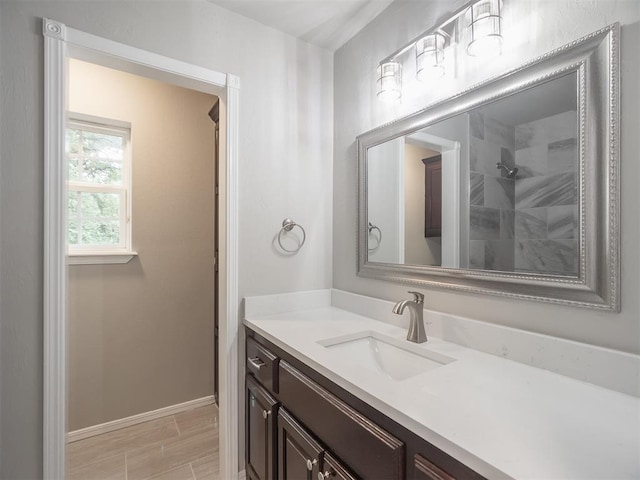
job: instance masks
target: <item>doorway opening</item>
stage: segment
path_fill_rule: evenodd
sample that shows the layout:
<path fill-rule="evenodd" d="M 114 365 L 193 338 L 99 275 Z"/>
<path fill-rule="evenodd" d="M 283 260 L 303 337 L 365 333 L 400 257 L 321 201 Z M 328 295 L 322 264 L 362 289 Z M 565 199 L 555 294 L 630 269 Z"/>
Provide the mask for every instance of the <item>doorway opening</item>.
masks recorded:
<path fill-rule="evenodd" d="M 66 135 L 68 218 L 68 415 L 67 478 L 96 478 L 119 475 L 131 478 L 197 469 L 218 473 L 218 410 L 214 403 L 217 365 L 215 361 L 216 263 L 216 125 L 208 114 L 219 101 L 217 96 L 71 58 L 68 63 L 68 103 Z M 171 456 L 170 462 L 159 460 Z"/>
<path fill-rule="evenodd" d="M 64 478 L 68 408 L 66 394 L 68 388 L 67 323 L 67 246 L 69 198 L 67 192 L 65 145 L 66 116 L 68 101 L 66 88 L 67 64 L 71 59 L 79 60 L 217 96 L 219 100 L 220 161 L 219 166 L 219 215 L 216 220 L 220 234 L 218 262 L 220 293 L 217 308 L 220 317 L 219 332 L 220 413 L 219 432 L 220 477 L 232 479 L 238 478 L 238 405 L 237 358 L 238 314 L 237 281 L 237 167 L 239 79 L 233 75 L 216 72 L 75 30 L 53 20 L 43 19 L 43 32 L 45 37 L 45 156 L 44 327 L 44 353 L 43 476 L 47 478 Z M 207 118 L 211 132 L 214 127 Z M 111 218 L 114 229 L 117 221 Z"/>

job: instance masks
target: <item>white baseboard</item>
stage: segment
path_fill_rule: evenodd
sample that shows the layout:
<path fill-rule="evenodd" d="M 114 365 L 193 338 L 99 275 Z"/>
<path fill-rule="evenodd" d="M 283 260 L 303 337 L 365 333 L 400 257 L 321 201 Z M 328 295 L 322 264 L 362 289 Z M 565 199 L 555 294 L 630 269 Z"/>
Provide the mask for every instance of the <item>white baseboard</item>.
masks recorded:
<path fill-rule="evenodd" d="M 155 410 L 138 414 L 124 418 L 88 427 L 67 433 L 67 443 L 69 443 L 87 438 L 145 422 L 207 405 L 214 403 L 214 396 L 212 395 L 182 403 L 165 407 Z"/>
<path fill-rule="evenodd" d="M 246 470 L 242 469 L 238 474 L 238 480 L 245 480 L 247 479 Z"/>

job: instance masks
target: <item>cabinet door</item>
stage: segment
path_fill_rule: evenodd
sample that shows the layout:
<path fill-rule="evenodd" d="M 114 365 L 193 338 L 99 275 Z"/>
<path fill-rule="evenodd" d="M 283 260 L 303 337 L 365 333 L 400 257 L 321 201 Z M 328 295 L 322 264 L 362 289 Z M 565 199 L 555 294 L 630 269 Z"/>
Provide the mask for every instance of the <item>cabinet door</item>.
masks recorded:
<path fill-rule="evenodd" d="M 417 453 L 414 457 L 414 480 L 456 480 L 451 476 L 422 456 Z"/>
<path fill-rule="evenodd" d="M 246 455 L 247 471 L 251 480 L 275 480 L 275 429 L 274 419 L 277 413 L 277 402 L 266 390 L 259 386 L 251 376 L 247 376 L 246 381 L 247 389 L 246 448 Z"/>
<path fill-rule="evenodd" d="M 437 237 L 441 236 L 442 214 L 442 157 L 439 155 L 423 160 L 425 167 L 425 237 Z"/>
<path fill-rule="evenodd" d="M 318 480 L 357 480 L 357 477 L 352 473 L 328 452 L 325 452 L 322 459 L 320 471 L 318 475 Z"/>
<path fill-rule="evenodd" d="M 279 480 L 317 480 L 319 469 L 319 462 L 321 458 L 322 450 L 320 446 L 284 409 L 280 409 L 278 416 L 278 476 Z"/>

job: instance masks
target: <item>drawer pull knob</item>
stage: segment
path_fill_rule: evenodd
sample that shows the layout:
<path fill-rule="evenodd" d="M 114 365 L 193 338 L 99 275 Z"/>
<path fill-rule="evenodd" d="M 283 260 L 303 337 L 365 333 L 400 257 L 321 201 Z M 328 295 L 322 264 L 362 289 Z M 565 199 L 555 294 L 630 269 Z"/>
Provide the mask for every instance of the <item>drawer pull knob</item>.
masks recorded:
<path fill-rule="evenodd" d="M 268 417 L 271 413 L 271 411 L 269 410 L 263 410 L 262 414 L 264 419 L 267 419 Z"/>
<path fill-rule="evenodd" d="M 252 367 L 259 371 L 266 364 L 258 357 L 254 357 L 256 358 L 249 358 L 247 359 L 251 367 Z"/>
<path fill-rule="evenodd" d="M 308 470 L 311 471 L 313 470 L 313 467 L 316 463 L 317 465 L 317 459 L 312 459 L 314 460 L 307 459 L 306 464 Z"/>
<path fill-rule="evenodd" d="M 333 476 L 333 472 L 329 471 L 325 471 L 327 472 L 319 472 L 317 477 L 318 479 L 319 480 L 328 480 Z"/>

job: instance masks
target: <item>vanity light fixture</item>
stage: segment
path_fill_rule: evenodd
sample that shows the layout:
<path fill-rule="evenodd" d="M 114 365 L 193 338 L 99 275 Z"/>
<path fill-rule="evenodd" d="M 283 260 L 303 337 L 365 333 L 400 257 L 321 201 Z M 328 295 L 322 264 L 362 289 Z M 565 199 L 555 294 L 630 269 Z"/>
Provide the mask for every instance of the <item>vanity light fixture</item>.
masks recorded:
<path fill-rule="evenodd" d="M 427 35 L 416 42 L 416 76 L 419 81 L 426 82 L 440 78 L 445 75 L 444 58 L 444 48 L 446 39 L 443 33 L 437 31 Z"/>
<path fill-rule="evenodd" d="M 501 13 L 501 0 L 481 0 L 469 7 L 465 15 L 466 30 L 467 36 L 467 52 L 470 56 L 486 58 L 492 57 L 500 54 L 503 41 L 501 30 L 501 24 L 502 20 Z"/>
<path fill-rule="evenodd" d="M 502 31 L 502 0 L 476 0 L 468 3 L 453 13 L 443 22 L 424 32 L 381 61 L 377 69 L 377 96 L 383 100 L 400 100 L 402 93 L 402 64 L 398 59 L 410 50 L 415 49 L 416 61 L 416 76 L 418 80 L 425 82 L 436 80 L 445 75 L 445 50 L 454 47 L 459 42 L 466 42 L 466 53 L 470 56 L 485 58 L 500 54 L 503 42 Z"/>
<path fill-rule="evenodd" d="M 402 66 L 400 63 L 393 61 L 387 61 L 379 65 L 377 69 L 377 96 L 384 101 L 395 101 L 399 100 L 401 96 L 402 76 Z"/>

